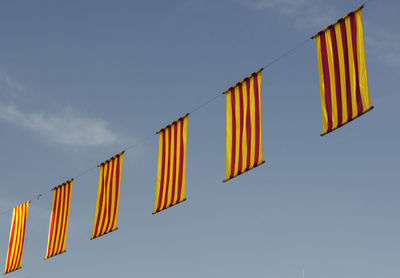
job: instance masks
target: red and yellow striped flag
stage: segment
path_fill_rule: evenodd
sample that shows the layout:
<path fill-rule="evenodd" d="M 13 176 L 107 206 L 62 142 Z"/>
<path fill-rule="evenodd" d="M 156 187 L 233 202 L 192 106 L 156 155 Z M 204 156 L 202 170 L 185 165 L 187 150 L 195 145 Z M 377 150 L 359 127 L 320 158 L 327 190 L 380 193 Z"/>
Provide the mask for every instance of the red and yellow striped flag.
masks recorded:
<path fill-rule="evenodd" d="M 13 209 L 13 214 L 10 232 L 10 236 L 7 257 L 6 263 L 5 270 L 4 274 L 14 271 L 21 268 L 23 251 L 24 241 L 25 235 L 26 223 L 29 201 L 18 206 Z"/>
<path fill-rule="evenodd" d="M 93 233 L 91 239 L 95 238 L 118 229 L 117 225 L 118 215 L 119 196 L 120 190 L 121 174 L 124 151 L 103 162 L 99 165 L 100 171 L 98 190 L 97 197 L 95 215 L 93 229 Z"/>
<path fill-rule="evenodd" d="M 49 230 L 48 239 L 47 250 L 46 255 L 44 259 L 57 255 L 66 251 L 66 243 L 68 224 L 70 206 L 71 192 L 73 183 L 73 179 L 72 179 L 64 183 L 53 188 L 54 193 L 53 198 L 52 212 L 50 218 Z"/>
<path fill-rule="evenodd" d="M 262 139 L 261 116 L 261 87 L 262 77 L 261 73 L 263 68 L 257 71 L 224 92 L 226 95 L 226 173 L 225 182 L 265 162 L 262 156 Z"/>
<path fill-rule="evenodd" d="M 154 214 L 186 200 L 185 195 L 186 156 L 187 138 L 187 125 L 188 113 L 186 115 L 157 132 L 159 135 L 159 144 L 158 161 L 156 186 Z"/>
<path fill-rule="evenodd" d="M 320 87 L 323 127 L 322 136 L 338 128 L 359 116 L 367 112 L 373 108 L 370 104 L 363 37 L 361 6 L 338 21 L 315 35 L 317 49 Z"/>

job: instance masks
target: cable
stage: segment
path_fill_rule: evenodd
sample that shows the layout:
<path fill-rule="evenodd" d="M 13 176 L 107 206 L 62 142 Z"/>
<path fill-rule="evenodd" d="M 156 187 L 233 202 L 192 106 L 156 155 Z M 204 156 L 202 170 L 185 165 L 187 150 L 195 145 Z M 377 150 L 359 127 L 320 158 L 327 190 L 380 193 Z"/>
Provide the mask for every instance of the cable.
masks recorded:
<path fill-rule="evenodd" d="M 313 39 L 308 37 L 307 39 L 290 49 L 273 59 L 264 66 L 264 69 L 269 67 L 287 56 L 293 52 L 307 43 Z M 204 102 L 189 112 L 190 115 L 200 110 L 209 104 L 213 102 L 223 95 L 221 92 L 217 95 Z M 143 142 L 147 140 L 156 134 L 155 132 L 144 137 L 138 141 L 133 144 L 128 146 L 123 150 L 127 151 L 134 148 Z M 96 165 L 76 175 L 73 179 L 76 179 L 85 175 L 98 167 L 97 165 Z M 50 190 L 40 193 L 34 197 L 29 200 L 30 202 L 34 200 L 41 200 L 39 199 L 53 190 L 51 188 Z M 10 208 L 0 213 L 2 215 L 10 211 L 13 208 Z M 361 5 L 364 6 L 368 3 L 374 0 L 368 0 Z"/>

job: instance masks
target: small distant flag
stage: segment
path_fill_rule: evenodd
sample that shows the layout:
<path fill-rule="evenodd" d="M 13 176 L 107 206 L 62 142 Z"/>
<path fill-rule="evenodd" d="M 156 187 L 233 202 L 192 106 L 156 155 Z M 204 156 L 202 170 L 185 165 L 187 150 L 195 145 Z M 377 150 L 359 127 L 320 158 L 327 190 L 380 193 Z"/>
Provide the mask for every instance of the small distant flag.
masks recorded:
<path fill-rule="evenodd" d="M 50 218 L 49 230 L 48 239 L 47 250 L 46 255 L 44 259 L 60 254 L 66 251 L 66 244 L 68 225 L 70 205 L 72 185 L 74 180 L 72 179 L 64 183 L 53 188 L 54 193 L 53 198 L 52 212 Z"/>
<path fill-rule="evenodd" d="M 321 136 L 322 136 L 340 127 L 374 108 L 370 104 L 365 56 L 363 34 L 361 6 L 336 22 L 312 37 L 316 39 L 320 86 L 323 129 Z"/>
<path fill-rule="evenodd" d="M 121 178 L 121 174 L 124 151 L 103 162 L 99 165 L 100 169 L 100 173 L 94 221 L 92 239 L 113 231 L 117 229 L 118 212 L 119 198 Z"/>
<path fill-rule="evenodd" d="M 261 114 L 261 87 L 262 77 L 261 73 L 264 68 L 261 68 L 224 92 L 226 95 L 226 173 L 225 182 L 259 165 L 264 163 L 262 152 L 262 137 Z"/>
<path fill-rule="evenodd" d="M 186 156 L 187 138 L 187 124 L 188 114 L 187 114 L 157 132 L 159 135 L 159 143 L 158 162 L 156 188 L 154 214 L 186 200 L 185 195 Z"/>
<path fill-rule="evenodd" d="M 4 274 L 14 271 L 21 268 L 23 252 L 25 233 L 28 208 L 30 201 L 28 201 L 18 206 L 13 209 L 12 224 L 11 222 L 10 236 L 8 250 L 6 263 L 5 270 Z"/>

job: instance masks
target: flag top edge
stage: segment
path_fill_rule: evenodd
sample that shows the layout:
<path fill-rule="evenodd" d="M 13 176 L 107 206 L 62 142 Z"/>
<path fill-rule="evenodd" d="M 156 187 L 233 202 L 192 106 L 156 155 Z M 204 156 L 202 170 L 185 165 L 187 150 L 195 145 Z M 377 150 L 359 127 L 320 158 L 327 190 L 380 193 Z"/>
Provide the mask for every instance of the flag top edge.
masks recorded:
<path fill-rule="evenodd" d="M 72 179 L 68 180 L 63 183 L 52 188 L 52 190 L 55 190 L 61 187 L 70 183 L 74 181 L 73 177 Z"/>
<path fill-rule="evenodd" d="M 124 154 L 125 152 L 125 150 L 123 150 L 123 151 L 115 155 L 103 162 L 98 165 L 97 167 L 100 167 L 108 163 L 114 159 Z"/>
<path fill-rule="evenodd" d="M 333 26 L 334 26 L 341 21 L 344 20 L 352 14 L 358 12 L 358 11 L 363 9 L 365 4 L 362 5 L 354 10 L 350 12 L 336 21 L 332 24 L 331 24 L 317 33 L 311 37 L 311 39 L 315 39 L 315 38 L 323 33 Z"/>
<path fill-rule="evenodd" d="M 263 67 L 258 70 L 252 73 L 240 81 L 223 92 L 223 94 L 227 94 L 229 91 L 237 86 L 247 80 L 259 73 L 263 71 L 264 69 L 264 67 Z"/>
<path fill-rule="evenodd" d="M 185 114 L 185 115 L 181 117 L 169 124 L 158 131 L 155 133 L 158 134 L 160 133 L 164 130 L 170 127 L 180 121 L 184 119 L 189 116 L 190 113 L 189 113 Z"/>

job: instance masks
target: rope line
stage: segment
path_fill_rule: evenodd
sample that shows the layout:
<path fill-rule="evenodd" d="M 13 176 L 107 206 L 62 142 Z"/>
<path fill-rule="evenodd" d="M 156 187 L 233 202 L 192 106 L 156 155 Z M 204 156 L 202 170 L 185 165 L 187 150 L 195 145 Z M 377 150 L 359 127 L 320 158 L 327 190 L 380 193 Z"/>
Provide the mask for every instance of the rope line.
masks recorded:
<path fill-rule="evenodd" d="M 276 63 L 312 40 L 309 36 L 307 39 L 296 45 L 270 61 L 264 66 L 264 69 L 269 67 Z M 190 115 L 200 110 L 209 104 L 213 102 L 223 95 L 222 93 L 218 93 L 218 94 L 211 98 L 207 100 L 189 112 Z M 151 133 L 131 145 L 129 145 L 122 150 L 128 151 L 132 149 L 156 135 L 156 133 Z M 38 194 L 33 197 L 29 200 L 30 202 L 34 201 L 38 201 L 45 195 L 46 195 L 53 190 L 51 189 L 44 192 Z M 82 172 L 77 174 L 73 179 L 77 179 L 87 174 L 98 167 L 96 165 Z M 0 211 L 0 216 L 6 214 L 14 208 L 10 208 L 1 212 Z M 374 0 L 368 0 L 362 4 L 363 6 Z"/>

